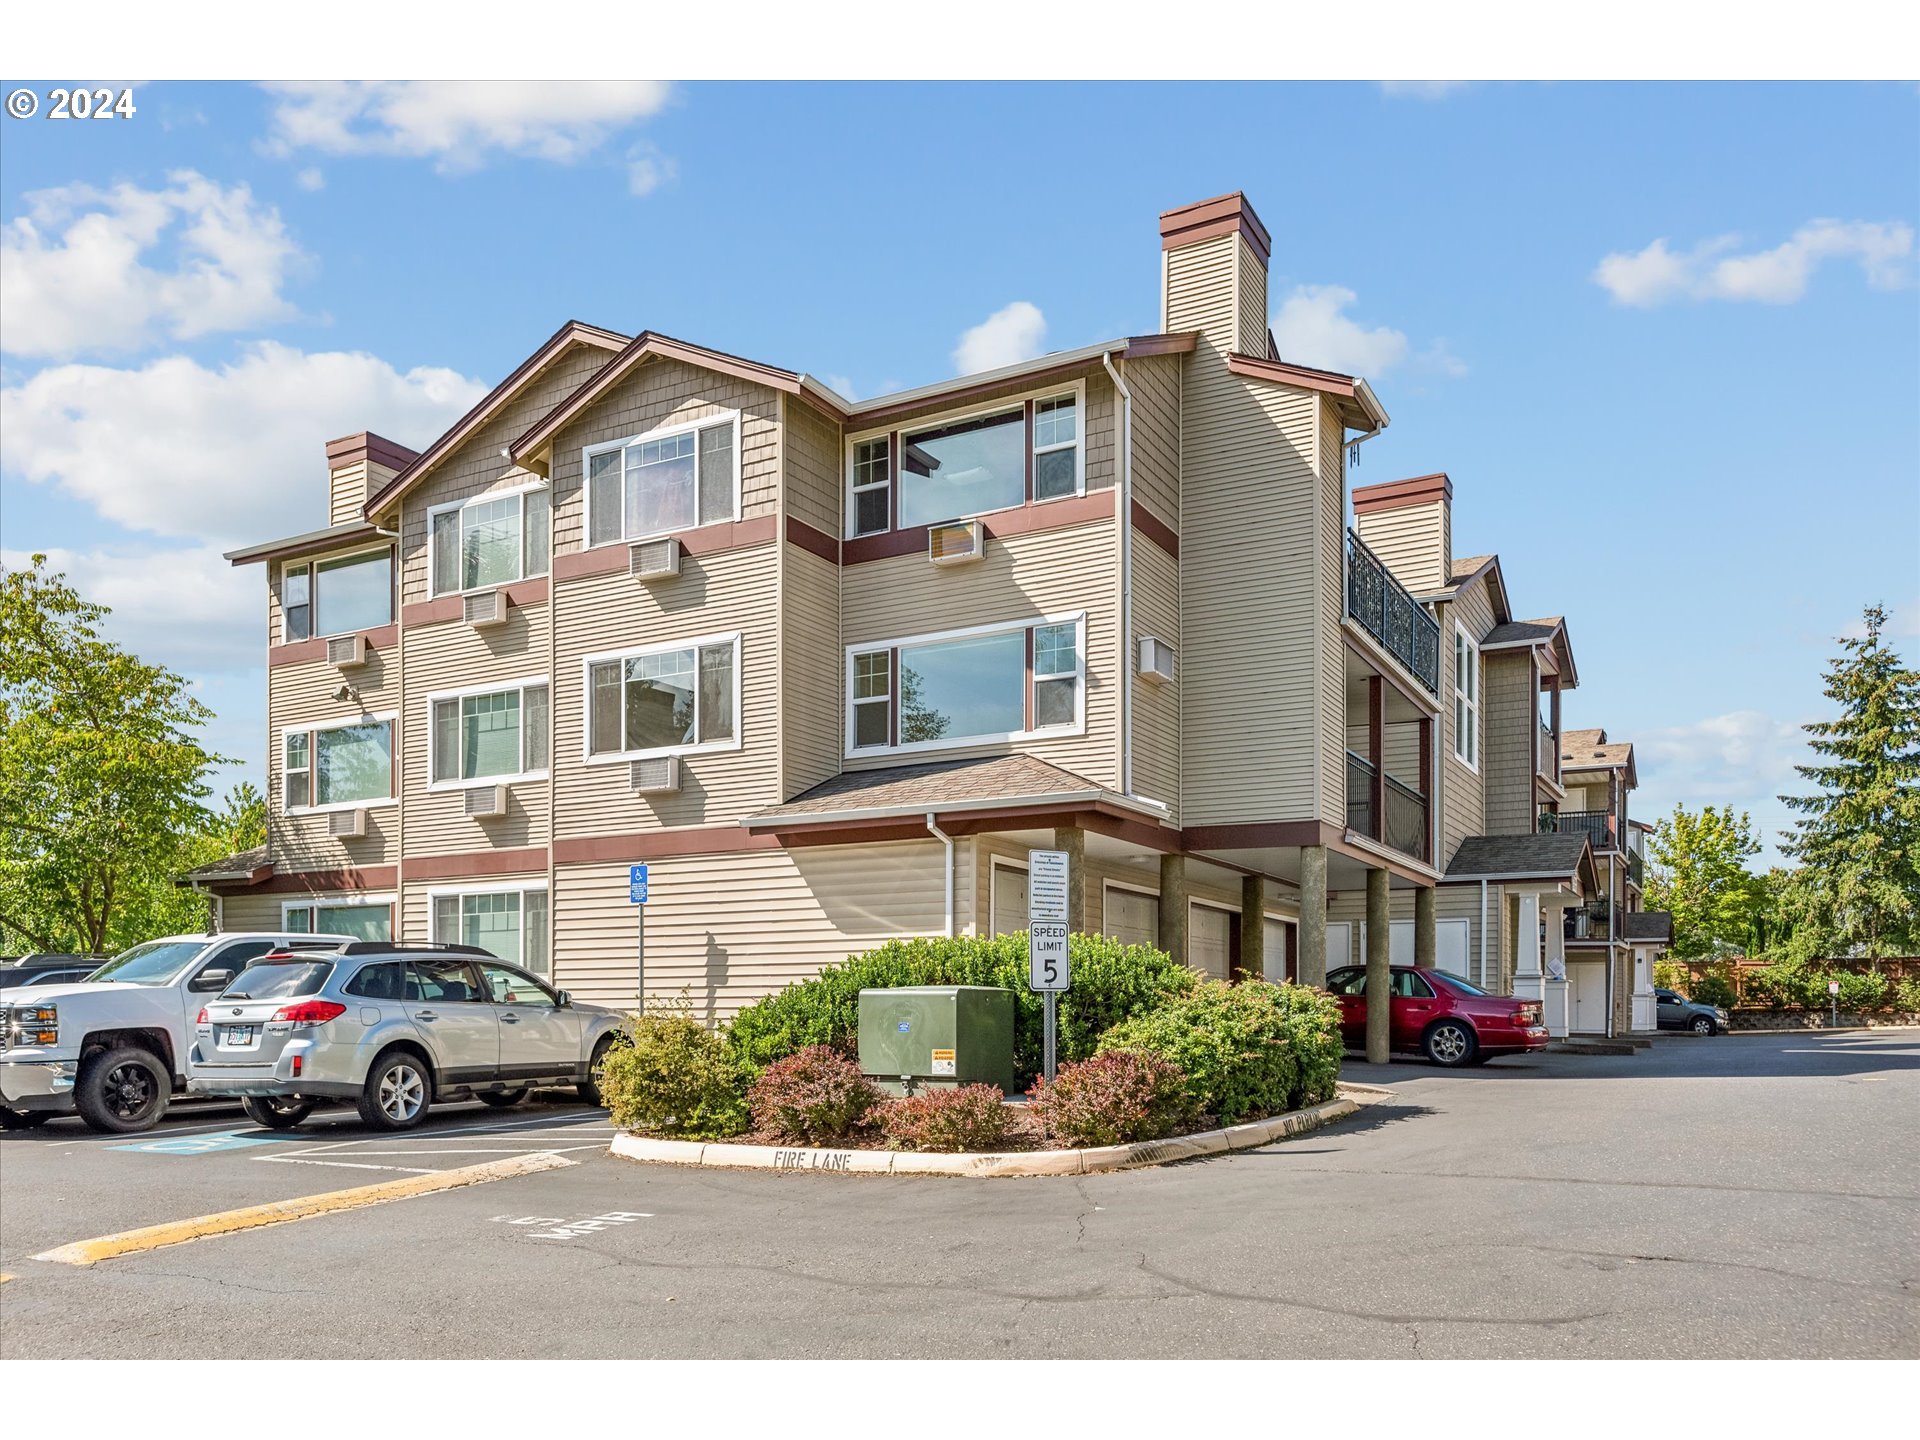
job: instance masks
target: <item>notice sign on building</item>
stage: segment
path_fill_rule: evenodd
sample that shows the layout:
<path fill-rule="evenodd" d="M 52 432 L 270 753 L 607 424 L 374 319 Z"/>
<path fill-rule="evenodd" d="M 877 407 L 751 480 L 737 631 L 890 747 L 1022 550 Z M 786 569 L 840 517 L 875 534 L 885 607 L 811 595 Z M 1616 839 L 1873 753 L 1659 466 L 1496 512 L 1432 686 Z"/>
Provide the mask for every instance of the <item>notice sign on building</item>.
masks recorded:
<path fill-rule="evenodd" d="M 1028 852 L 1030 969 L 1030 988 L 1044 993 L 1070 989 L 1068 934 L 1069 857 L 1065 851 L 1033 850 Z"/>

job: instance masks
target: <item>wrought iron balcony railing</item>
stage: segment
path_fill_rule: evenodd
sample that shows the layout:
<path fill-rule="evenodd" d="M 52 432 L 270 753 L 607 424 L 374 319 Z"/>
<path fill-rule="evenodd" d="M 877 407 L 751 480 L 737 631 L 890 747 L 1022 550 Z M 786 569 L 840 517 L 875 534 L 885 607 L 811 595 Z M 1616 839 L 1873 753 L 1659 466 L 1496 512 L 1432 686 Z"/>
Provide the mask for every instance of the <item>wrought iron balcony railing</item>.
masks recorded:
<path fill-rule="evenodd" d="M 1611 907 L 1604 901 L 1587 907 L 1571 908 L 1564 912 L 1563 938 L 1567 940 L 1592 940 L 1605 941 L 1611 938 Z"/>
<path fill-rule="evenodd" d="M 1351 529 L 1347 535 L 1346 566 L 1346 612 L 1435 695 L 1439 692 L 1439 629 L 1437 623 Z"/>
<path fill-rule="evenodd" d="M 1346 806 L 1347 828 L 1355 833 L 1374 838 L 1376 834 L 1373 811 L 1373 786 L 1374 768 L 1368 760 L 1349 751 L 1346 757 Z"/>
<path fill-rule="evenodd" d="M 1416 859 L 1428 860 L 1428 802 L 1420 793 L 1389 775 L 1384 780 L 1385 803 L 1384 828 L 1378 823 L 1374 808 L 1375 767 L 1365 758 L 1349 751 L 1347 755 L 1346 813 L 1348 830 L 1381 842 Z"/>
<path fill-rule="evenodd" d="M 1607 811 L 1562 811 L 1558 812 L 1542 812 L 1539 818 L 1541 832 L 1585 833 L 1595 852 L 1618 850 L 1614 817 Z"/>

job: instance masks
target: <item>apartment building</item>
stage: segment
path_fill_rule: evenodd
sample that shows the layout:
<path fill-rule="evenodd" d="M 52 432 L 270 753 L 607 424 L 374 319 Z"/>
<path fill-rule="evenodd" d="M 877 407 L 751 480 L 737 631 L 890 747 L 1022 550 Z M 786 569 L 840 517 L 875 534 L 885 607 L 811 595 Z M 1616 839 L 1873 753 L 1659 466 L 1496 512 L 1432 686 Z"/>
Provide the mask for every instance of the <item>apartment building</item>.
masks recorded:
<path fill-rule="evenodd" d="M 1347 527 L 1346 447 L 1389 423 L 1365 379 L 1300 366 L 1277 354 L 1266 325 L 1270 236 L 1238 193 L 1162 214 L 1160 329 L 858 403 L 807 375 L 666 337 L 563 325 L 454 426 L 419 452 L 367 433 L 329 443 L 329 525 L 231 554 L 265 570 L 271 748 L 269 844 L 193 873 L 229 928 L 304 928 L 477 943 L 543 972 L 584 1000 L 630 1005 L 641 988 L 628 866 L 649 865 L 644 991 L 716 1018 L 887 937 L 1023 930 L 1027 850 L 1058 847 L 1073 856 L 1073 925 L 1158 945 L 1210 974 L 1324 981 L 1329 966 L 1391 946 L 1505 988 L 1533 984 L 1562 931 L 1544 918 L 1596 895 L 1595 851 L 1582 831 L 1540 832 L 1539 807 L 1561 803 L 1558 689 L 1574 682 L 1564 625 L 1511 621 L 1496 560 L 1453 562 L 1445 476 L 1357 492 Z M 1535 720 L 1539 694 L 1551 696 L 1551 736 Z"/>

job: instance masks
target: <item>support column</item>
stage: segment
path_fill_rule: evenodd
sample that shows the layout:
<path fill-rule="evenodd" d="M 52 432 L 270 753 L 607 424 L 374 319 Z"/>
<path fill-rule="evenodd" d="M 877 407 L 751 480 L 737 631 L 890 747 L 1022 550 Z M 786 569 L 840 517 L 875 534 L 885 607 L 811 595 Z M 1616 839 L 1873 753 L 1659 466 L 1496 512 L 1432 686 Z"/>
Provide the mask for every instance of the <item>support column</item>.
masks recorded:
<path fill-rule="evenodd" d="M 1066 852 L 1068 859 L 1068 922 L 1070 933 L 1079 934 L 1086 933 L 1085 831 L 1078 827 L 1060 827 L 1055 830 L 1054 849 Z"/>
<path fill-rule="evenodd" d="M 1428 969 L 1436 968 L 1437 955 L 1436 888 L 1423 885 L 1415 891 L 1414 908 L 1414 962 L 1417 967 Z"/>
<path fill-rule="evenodd" d="M 1160 858 L 1159 932 L 1160 948 L 1178 963 L 1187 964 L 1189 904 L 1184 854 L 1163 854 Z"/>
<path fill-rule="evenodd" d="M 1327 878 L 1328 852 L 1324 846 L 1302 847 L 1300 861 L 1300 925 L 1298 983 L 1313 987 L 1324 987 L 1327 979 Z"/>
<path fill-rule="evenodd" d="M 1367 1001 L 1366 1058 L 1371 1064 L 1386 1064 L 1390 1055 L 1391 983 L 1390 960 L 1391 918 L 1389 902 L 1389 874 L 1383 869 L 1370 869 L 1367 873 L 1366 890 L 1367 939 L 1366 948 L 1366 997 Z"/>
<path fill-rule="evenodd" d="M 1386 835 L 1385 809 L 1386 803 L 1386 777 L 1384 755 L 1384 680 L 1377 674 L 1368 678 L 1368 706 L 1369 760 L 1373 768 L 1371 779 L 1370 807 L 1373 823 L 1371 837 L 1384 843 Z"/>
<path fill-rule="evenodd" d="M 1251 875 L 1242 877 L 1239 931 L 1240 980 L 1262 980 L 1265 970 L 1264 947 L 1265 930 L 1264 925 L 1265 898 L 1263 877 Z"/>

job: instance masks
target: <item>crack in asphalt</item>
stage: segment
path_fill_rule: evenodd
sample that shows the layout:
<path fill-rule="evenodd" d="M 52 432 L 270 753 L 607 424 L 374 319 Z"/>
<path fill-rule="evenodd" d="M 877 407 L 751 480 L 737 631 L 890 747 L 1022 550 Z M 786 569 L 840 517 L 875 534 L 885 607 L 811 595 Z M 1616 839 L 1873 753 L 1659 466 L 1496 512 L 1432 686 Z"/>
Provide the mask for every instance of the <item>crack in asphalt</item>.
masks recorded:
<path fill-rule="evenodd" d="M 1785 1279 L 1852 1289 L 1859 1289 L 1902 1295 L 1912 1282 L 1904 1281 L 1888 1284 L 1826 1277 L 1772 1266 L 1703 1257 L 1606 1251 L 1536 1245 L 1507 1245 L 1499 1248 L 1518 1248 L 1546 1254 L 1721 1268 L 1776 1276 Z"/>
<path fill-rule="evenodd" d="M 875 1279 L 854 1279 L 779 1266 L 738 1263 L 697 1262 L 681 1263 L 659 1260 L 623 1258 L 587 1245 L 560 1245 L 552 1248 L 583 1251 L 610 1263 L 600 1268 L 636 1268 L 646 1270 L 707 1273 L 725 1271 L 770 1275 L 781 1279 L 804 1280 L 835 1288 L 861 1292 L 901 1291 L 923 1294 L 930 1288 L 926 1280 L 898 1281 Z M 1048 1294 L 942 1282 L 939 1289 L 1031 1304 L 1078 1304 L 1106 1296 L 1108 1287 L 1103 1284 L 1082 1290 Z"/>
<path fill-rule="evenodd" d="M 1776 1195 L 1815 1198 L 1873 1200 L 1920 1205 L 1920 1195 L 1717 1184 L 1701 1182 L 1628 1180 L 1591 1177 L 1526 1175 L 1489 1172 L 1449 1172 L 1443 1171 L 1370 1169 L 1359 1167 L 1293 1167 L 1302 1172 L 1346 1176 L 1377 1176 L 1398 1178 L 1480 1180 L 1504 1183 L 1526 1183 L 1552 1185 L 1582 1185 L 1670 1190 L 1698 1190 L 1739 1194 Z"/>
<path fill-rule="evenodd" d="M 1138 1269 L 1190 1294 L 1222 1299 L 1310 1311 L 1316 1313 L 1410 1327 L 1420 1324 L 1456 1324 L 1530 1328 L 1559 1328 L 1609 1316 L 1614 1312 L 1603 1310 L 1559 1316 L 1535 1317 L 1478 1317 L 1454 1314 L 1440 1315 L 1376 1312 L 1283 1297 L 1236 1291 L 1205 1285 L 1158 1269 L 1143 1260 Z"/>

